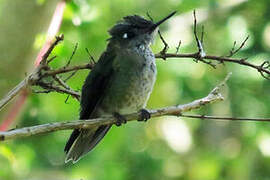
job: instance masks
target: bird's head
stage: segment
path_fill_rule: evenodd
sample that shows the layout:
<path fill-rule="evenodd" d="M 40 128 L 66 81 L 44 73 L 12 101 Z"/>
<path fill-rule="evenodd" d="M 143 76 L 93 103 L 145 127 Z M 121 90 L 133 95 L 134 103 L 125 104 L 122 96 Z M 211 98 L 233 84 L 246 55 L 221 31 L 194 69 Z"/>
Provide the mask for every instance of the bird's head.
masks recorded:
<path fill-rule="evenodd" d="M 177 12 L 173 12 L 166 17 L 156 23 L 153 22 L 149 20 L 147 20 L 142 17 L 137 15 L 129 16 L 124 17 L 123 20 L 122 20 L 115 25 L 109 30 L 109 34 L 111 35 L 110 41 L 114 41 L 115 42 L 121 46 L 129 46 L 142 44 L 149 45 L 153 40 L 158 28 L 158 26 L 174 15 Z"/>

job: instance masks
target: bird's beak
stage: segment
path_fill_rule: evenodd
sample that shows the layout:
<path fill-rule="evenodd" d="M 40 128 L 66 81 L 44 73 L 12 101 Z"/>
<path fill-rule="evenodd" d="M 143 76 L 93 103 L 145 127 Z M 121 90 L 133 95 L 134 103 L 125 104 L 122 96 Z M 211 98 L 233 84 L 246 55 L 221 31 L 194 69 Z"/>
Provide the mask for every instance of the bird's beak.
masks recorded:
<path fill-rule="evenodd" d="M 175 10 L 174 12 L 173 12 L 166 17 L 154 24 L 150 27 L 149 32 L 153 32 L 158 26 L 173 16 L 176 12 Z"/>

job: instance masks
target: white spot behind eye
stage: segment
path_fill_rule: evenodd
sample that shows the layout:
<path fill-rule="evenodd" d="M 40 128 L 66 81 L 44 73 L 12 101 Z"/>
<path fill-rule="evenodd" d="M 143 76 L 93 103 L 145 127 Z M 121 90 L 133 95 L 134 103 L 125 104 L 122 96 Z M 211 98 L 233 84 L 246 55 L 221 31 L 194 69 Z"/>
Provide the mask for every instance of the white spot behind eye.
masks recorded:
<path fill-rule="evenodd" d="M 128 37 L 127 33 L 124 33 L 123 36 L 124 39 L 128 38 Z"/>

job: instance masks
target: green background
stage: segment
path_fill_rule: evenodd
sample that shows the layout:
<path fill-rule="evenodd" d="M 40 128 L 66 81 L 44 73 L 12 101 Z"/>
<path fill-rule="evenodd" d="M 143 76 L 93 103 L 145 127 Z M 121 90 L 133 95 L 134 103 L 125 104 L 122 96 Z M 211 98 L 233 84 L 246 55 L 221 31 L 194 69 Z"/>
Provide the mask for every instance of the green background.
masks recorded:
<path fill-rule="evenodd" d="M 209 120 L 190 119 L 175 117 L 152 118 L 146 123 L 131 122 L 119 127 L 113 127 L 102 141 L 95 149 L 76 164 L 64 164 L 64 145 L 71 131 L 61 131 L 40 136 L 18 139 L 0 143 L 0 180 L 18 179 L 37 180 L 49 179 L 62 180 L 94 179 L 98 180 L 119 179 L 155 179 L 228 180 L 235 179 L 239 180 L 270 179 L 270 124 L 266 122 L 213 121 Z M 200 32 L 202 23 L 205 27 L 205 49 L 208 54 L 220 55 L 227 55 L 232 47 L 235 40 L 239 46 L 246 36 L 250 34 L 250 38 L 246 45 L 235 57 L 248 57 L 248 61 L 259 64 L 270 57 L 270 0 L 110 0 L 106 1 L 88 0 L 76 0 L 69 2 L 65 10 L 63 22 L 60 30 L 65 36 L 65 40 L 52 52 L 59 57 L 52 63 L 53 68 L 65 65 L 76 43 L 80 44 L 78 50 L 73 59 L 72 64 L 82 64 L 89 61 L 85 48 L 89 49 L 96 60 L 106 47 L 106 39 L 110 37 L 106 31 L 124 16 L 134 14 L 145 16 L 148 11 L 156 22 L 175 10 L 179 12 L 159 28 L 170 46 L 169 52 L 174 52 L 179 40 L 183 41 L 179 53 L 189 53 L 197 51 L 192 31 L 193 19 L 192 11 L 196 9 Z M 157 59 L 158 75 L 154 90 L 148 103 L 148 108 L 155 108 L 178 104 L 183 104 L 205 96 L 219 82 L 223 80 L 227 73 L 232 72 L 233 74 L 224 93 L 226 97 L 225 101 L 206 106 L 199 110 L 191 113 L 221 116 L 240 117 L 270 117 L 270 81 L 263 79 L 257 71 L 240 65 L 234 64 L 219 65 L 217 69 L 201 63 L 197 63 L 190 59 L 169 59 L 165 61 Z M 42 46 L 46 36 L 46 31 L 56 5 L 57 0 L 1 0 L 0 5 L 0 95 L 2 96 L 23 79 L 26 73 L 31 71 L 35 57 Z M 28 126 L 46 123 L 78 119 L 79 109 L 79 104 L 76 100 L 71 98 L 65 104 L 66 95 L 52 93 L 48 94 L 33 94 L 29 96 L 23 110 L 11 128 Z M 67 83 L 76 90 L 80 90 L 88 71 L 83 69 Z M 152 48 L 155 53 L 159 52 L 163 46 L 158 36 Z M 4 118 L 10 104 L 0 114 L 0 123 Z"/>

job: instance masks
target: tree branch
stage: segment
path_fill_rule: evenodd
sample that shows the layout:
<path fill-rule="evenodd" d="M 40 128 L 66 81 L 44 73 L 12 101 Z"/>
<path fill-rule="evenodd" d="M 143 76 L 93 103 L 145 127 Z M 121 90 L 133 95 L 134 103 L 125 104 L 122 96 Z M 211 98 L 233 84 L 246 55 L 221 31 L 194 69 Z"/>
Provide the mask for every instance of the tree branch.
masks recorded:
<path fill-rule="evenodd" d="M 62 130 L 79 128 L 88 128 L 96 126 L 111 124 L 116 124 L 116 119 L 112 116 L 108 116 L 110 117 L 106 117 L 86 120 L 78 120 L 66 122 L 61 122 L 44 124 L 35 126 L 16 129 L 4 132 L 0 132 L 0 141 L 2 141 L 19 138 L 20 137 L 25 137 L 37 135 Z M 212 90 L 206 97 L 193 101 L 187 104 L 167 107 L 161 108 L 159 109 L 149 110 L 151 117 L 158 117 L 168 115 L 178 116 L 182 114 L 181 113 L 193 110 L 193 109 L 197 109 L 207 104 L 213 103 L 224 99 L 220 91 L 225 82 L 229 78 L 227 77 L 224 82 L 223 82 Z M 127 121 L 131 121 L 135 120 L 139 118 L 141 114 L 138 112 L 135 113 L 124 115 Z"/>
<path fill-rule="evenodd" d="M 32 85 L 39 81 L 41 79 L 40 74 L 41 76 L 41 71 L 44 70 L 48 69 L 47 62 L 48 64 L 47 60 L 52 51 L 58 43 L 62 41 L 64 37 L 62 36 L 64 35 L 59 35 L 61 36 L 57 36 L 55 40 L 42 57 L 40 65 L 29 75 L 14 88 L 2 99 L 0 101 L 0 110 L 9 102 L 21 91 L 27 87 L 27 86 Z"/>
<path fill-rule="evenodd" d="M 160 34 L 160 37 L 164 45 L 164 47 L 159 53 L 155 54 L 155 57 L 158 58 L 165 60 L 168 58 L 188 58 L 195 59 L 197 63 L 198 62 L 200 61 L 201 62 L 209 65 L 214 68 L 217 66 L 211 61 L 216 61 L 220 63 L 224 64 L 224 62 L 239 64 L 241 65 L 250 67 L 257 70 L 260 74 L 260 75 L 266 79 L 270 80 L 270 63 L 269 61 L 265 61 L 260 65 L 253 64 L 249 62 L 247 62 L 247 58 L 239 58 L 241 59 L 234 58 L 230 58 L 237 53 L 243 48 L 247 41 L 249 37 L 249 36 L 243 41 L 239 47 L 235 51 L 236 41 L 233 46 L 233 47 L 228 56 L 224 57 L 223 56 L 209 55 L 205 53 L 203 46 L 204 28 L 202 28 L 201 39 L 201 41 L 198 37 L 197 32 L 197 24 L 196 13 L 194 9 L 193 13 L 194 19 L 194 29 L 193 31 L 196 42 L 196 43 L 198 50 L 197 52 L 184 54 L 178 54 L 179 49 L 179 45 L 178 45 L 176 53 L 167 53 L 168 49 L 168 44 Z"/>
<path fill-rule="evenodd" d="M 27 80 L 26 79 L 21 82 L 10 91 L 9 91 L 7 95 L 0 100 L 0 109 L 1 109 L 12 99 L 23 89 L 27 86 L 27 82 L 26 82 Z"/>
<path fill-rule="evenodd" d="M 256 65 L 248 62 L 244 58 L 240 59 L 224 57 L 212 55 L 205 55 L 205 57 L 201 59 L 206 59 L 216 61 L 220 63 L 228 62 L 233 63 L 234 63 L 250 67 L 257 70 L 258 72 L 263 73 L 270 75 L 270 71 L 269 66 L 267 69 L 265 65 L 269 61 L 266 61 L 260 65 Z M 157 58 L 163 58 L 161 59 L 168 58 L 191 58 L 198 59 L 198 61 L 201 61 L 198 56 L 198 53 L 177 54 L 173 53 L 169 53 L 163 54 L 158 53 L 154 55 Z M 270 80 L 270 77 L 265 76 L 266 79 Z"/>

